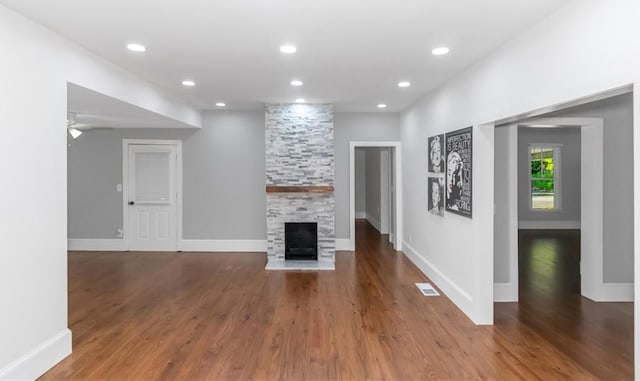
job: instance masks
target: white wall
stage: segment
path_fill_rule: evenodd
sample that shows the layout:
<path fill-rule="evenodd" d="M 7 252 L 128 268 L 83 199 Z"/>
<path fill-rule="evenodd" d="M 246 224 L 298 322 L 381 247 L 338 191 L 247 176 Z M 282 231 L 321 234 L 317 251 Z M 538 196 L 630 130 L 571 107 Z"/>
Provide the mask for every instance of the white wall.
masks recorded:
<path fill-rule="evenodd" d="M 0 236 L 3 245 L 0 257 L 0 299 L 2 303 L 0 319 L 0 378 L 24 379 L 37 377 L 71 350 L 71 336 L 67 328 L 66 193 L 66 116 L 67 82 L 72 82 L 192 125 L 199 126 L 201 117 L 198 111 L 181 103 L 153 86 L 101 59 L 0 5 L 0 49 L 3 53 L 0 62 L 0 122 L 3 127 L 4 146 L 0 153 L 4 176 L 10 186 L 4 186 L 0 192 L 2 216 Z"/>
<path fill-rule="evenodd" d="M 355 151 L 355 208 L 356 216 L 366 216 L 366 172 L 366 151 L 362 148 L 356 148 Z"/>
<path fill-rule="evenodd" d="M 490 323 L 493 319 L 493 152 L 493 130 L 482 125 L 630 84 L 640 79 L 640 46 L 636 41 L 640 31 L 637 16 L 640 12 L 640 2 L 632 0 L 605 1 L 595 0 L 581 0 L 572 2 L 440 88 L 425 97 L 402 114 L 403 171 L 405 175 L 404 192 L 404 237 L 406 252 L 472 320 L 478 323 Z M 472 220 L 447 213 L 444 219 L 428 218 L 424 209 L 414 207 L 425 203 L 427 140 L 428 136 L 464 127 L 474 125 L 473 165 L 474 215 Z"/>
<path fill-rule="evenodd" d="M 581 205 L 581 178 L 580 174 L 581 168 L 581 137 L 580 128 L 535 128 L 519 127 L 518 132 L 518 216 L 521 227 L 532 221 L 540 222 L 561 221 L 567 226 L 574 226 L 579 229 L 581 217 L 580 209 Z M 554 211 L 546 211 L 532 210 L 530 206 L 530 165 L 529 144 L 540 144 L 540 143 L 561 145 L 560 149 L 559 182 L 559 204 L 560 208 Z M 534 226 L 544 226 L 544 224 L 537 224 Z"/>

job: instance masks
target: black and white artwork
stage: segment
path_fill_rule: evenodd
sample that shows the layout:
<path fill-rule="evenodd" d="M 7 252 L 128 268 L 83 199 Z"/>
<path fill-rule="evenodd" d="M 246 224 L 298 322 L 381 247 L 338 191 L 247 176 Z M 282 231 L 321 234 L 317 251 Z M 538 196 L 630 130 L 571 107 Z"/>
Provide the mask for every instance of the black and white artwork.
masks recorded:
<path fill-rule="evenodd" d="M 428 138 L 428 172 L 437 173 L 444 173 L 445 162 L 444 153 L 444 144 L 445 134 L 433 136 Z"/>
<path fill-rule="evenodd" d="M 429 176 L 428 179 L 428 185 L 427 189 L 428 193 L 427 197 L 428 201 L 428 209 L 429 213 L 440 216 L 444 216 L 444 205 L 445 201 L 444 194 L 444 179 L 441 177 L 433 177 Z"/>
<path fill-rule="evenodd" d="M 472 127 L 469 127 L 455 131 L 446 134 L 445 142 L 446 168 L 446 210 L 450 212 L 471 218 L 472 216 Z"/>

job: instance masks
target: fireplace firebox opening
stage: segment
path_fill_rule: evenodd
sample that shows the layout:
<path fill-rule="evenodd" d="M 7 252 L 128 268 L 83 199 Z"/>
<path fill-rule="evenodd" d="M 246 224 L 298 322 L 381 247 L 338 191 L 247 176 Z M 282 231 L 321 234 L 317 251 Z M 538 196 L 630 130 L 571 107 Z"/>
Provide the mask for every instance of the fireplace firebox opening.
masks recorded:
<path fill-rule="evenodd" d="M 285 222 L 285 260 L 317 260 L 318 256 L 317 231 L 317 223 L 313 222 Z"/>

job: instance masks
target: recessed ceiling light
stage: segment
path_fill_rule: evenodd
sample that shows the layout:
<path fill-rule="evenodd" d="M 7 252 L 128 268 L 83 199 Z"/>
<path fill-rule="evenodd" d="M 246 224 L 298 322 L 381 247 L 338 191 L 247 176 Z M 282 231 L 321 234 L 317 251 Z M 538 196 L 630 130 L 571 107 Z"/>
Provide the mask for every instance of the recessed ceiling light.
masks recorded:
<path fill-rule="evenodd" d="M 297 103 L 305 103 L 305 99 L 301 98 L 299 98 L 294 101 Z"/>
<path fill-rule="evenodd" d="M 218 107 L 224 107 L 227 105 L 223 102 L 217 102 L 216 105 Z"/>
<path fill-rule="evenodd" d="M 293 86 L 302 86 L 303 84 L 303 82 L 299 80 L 293 80 L 289 83 Z"/>
<path fill-rule="evenodd" d="M 131 51 L 138 52 L 145 52 L 146 50 L 145 46 L 142 45 L 137 43 L 130 43 L 127 45 L 127 49 Z"/>
<path fill-rule="evenodd" d="M 280 48 L 281 53 L 290 54 L 296 53 L 297 49 L 296 46 L 290 45 L 283 45 Z"/>
<path fill-rule="evenodd" d="M 404 88 L 412 86 L 410 85 L 412 84 L 408 81 L 402 81 L 398 83 L 398 87 Z"/>
<path fill-rule="evenodd" d="M 182 85 L 186 86 L 187 87 L 191 87 L 195 86 L 195 82 L 191 80 L 184 80 L 183 82 L 182 80 Z"/>
<path fill-rule="evenodd" d="M 382 109 L 387 107 L 387 105 L 383 103 L 379 104 L 378 103 L 377 108 L 378 108 Z"/>
<path fill-rule="evenodd" d="M 432 50 L 432 54 L 437 56 L 449 54 L 450 50 L 448 47 L 442 46 L 444 47 L 438 47 Z"/>

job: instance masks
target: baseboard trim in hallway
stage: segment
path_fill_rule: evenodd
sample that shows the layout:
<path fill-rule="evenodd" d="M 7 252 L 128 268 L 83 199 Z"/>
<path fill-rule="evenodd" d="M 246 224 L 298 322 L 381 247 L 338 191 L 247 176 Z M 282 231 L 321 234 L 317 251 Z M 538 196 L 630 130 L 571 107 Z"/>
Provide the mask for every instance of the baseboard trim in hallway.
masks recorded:
<path fill-rule="evenodd" d="M 405 241 L 403 244 L 404 253 L 411 262 L 441 290 L 449 299 L 469 317 L 474 323 L 472 297 L 454 282 L 443 274 L 439 269 L 421 255 L 410 245 Z"/>

